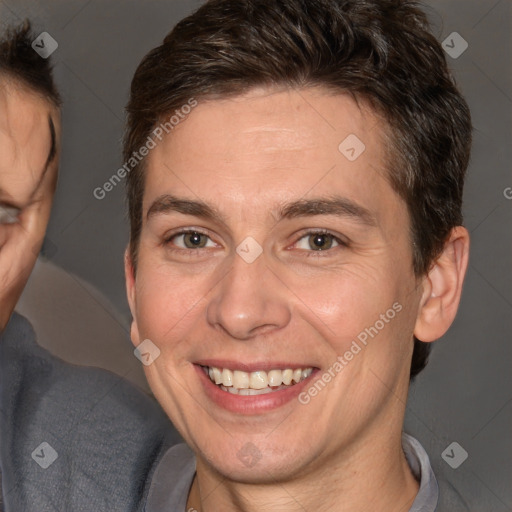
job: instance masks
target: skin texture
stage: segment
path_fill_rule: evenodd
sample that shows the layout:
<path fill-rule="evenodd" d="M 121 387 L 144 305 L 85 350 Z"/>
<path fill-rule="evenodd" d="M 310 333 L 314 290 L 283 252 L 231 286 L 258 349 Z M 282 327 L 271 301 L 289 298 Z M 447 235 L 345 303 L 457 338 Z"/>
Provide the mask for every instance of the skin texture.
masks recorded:
<path fill-rule="evenodd" d="M 0 331 L 4 328 L 27 281 L 43 241 L 57 180 L 59 151 L 58 142 L 60 135 L 60 116 L 58 110 L 48 100 L 19 83 L 3 77 L 0 86 L 0 208 L 16 208 L 20 213 L 9 223 L 0 223 Z M 52 147 L 52 140 L 49 122 L 50 117 L 54 126 L 56 146 L 52 160 L 48 162 Z"/>
<path fill-rule="evenodd" d="M 386 180 L 382 121 L 363 105 L 358 106 L 349 96 L 328 94 L 321 89 L 279 91 L 262 89 L 232 99 L 203 102 L 149 153 L 143 207 L 143 224 L 135 278 L 127 250 L 125 260 L 128 298 L 133 316 L 132 339 L 135 346 L 148 338 L 160 349 L 160 356 L 144 370 L 155 396 L 197 456 L 197 472 L 187 504 L 199 511 L 368 511 L 408 510 L 419 488 L 406 463 L 400 440 L 408 388 L 413 333 L 425 341 L 433 341 L 446 332 L 457 311 L 468 256 L 469 238 L 465 228 L 456 228 L 431 274 L 419 280 L 413 274 L 408 210 Z M 192 362 L 212 358 L 244 362 L 287 362 L 319 368 L 319 376 L 350 348 L 352 341 L 397 302 L 403 308 L 307 406 L 295 400 L 262 414 L 232 413 L 214 404 L 204 392 Z M 370 211 L 375 223 L 368 225 L 351 216 L 319 215 L 277 220 L 279 208 L 294 200 L 328 198 L 335 194 L 349 199 Z M 149 207 L 164 194 L 207 202 L 223 215 L 223 222 L 175 212 L 161 212 L 146 218 Z M 326 229 L 347 246 L 335 243 L 321 252 L 308 242 L 307 230 Z M 349 134 L 355 134 L 367 147 L 352 163 L 337 148 Z M 253 237 L 264 251 L 253 263 L 246 263 L 235 250 L 247 236 Z M 185 237 L 174 234 L 187 227 L 207 233 L 205 248 L 186 250 Z M 250 441 L 261 458 L 250 468 L 236 454 Z"/>

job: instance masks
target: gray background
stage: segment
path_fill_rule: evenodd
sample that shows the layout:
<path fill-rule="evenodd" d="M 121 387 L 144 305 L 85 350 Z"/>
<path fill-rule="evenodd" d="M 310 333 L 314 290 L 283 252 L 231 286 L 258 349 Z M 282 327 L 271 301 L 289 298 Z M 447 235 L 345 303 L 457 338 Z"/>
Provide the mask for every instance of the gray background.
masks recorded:
<path fill-rule="evenodd" d="M 512 335 L 512 200 L 505 199 L 504 190 L 512 185 L 510 168 L 512 141 L 512 57 L 511 53 L 512 1 L 443 0 L 426 2 L 426 8 L 434 25 L 434 33 L 442 41 L 455 30 L 470 44 L 468 50 L 457 59 L 447 58 L 472 109 L 475 142 L 465 194 L 465 224 L 471 232 L 472 242 L 470 264 L 459 315 L 448 334 L 436 343 L 429 365 L 412 386 L 407 410 L 406 430 L 420 440 L 429 454 L 436 474 L 443 475 L 461 489 L 472 510 L 495 512 L 512 510 L 511 480 L 512 476 Z M 136 66 L 146 52 L 159 43 L 177 21 L 199 6 L 199 1 L 157 0 L 136 1 L 62 0 L 47 2 L 32 0 L 0 0 L 0 12 L 3 25 L 30 17 L 37 32 L 48 31 L 60 45 L 53 56 L 57 81 L 64 99 L 63 122 L 64 132 L 60 179 L 44 251 L 51 261 L 100 289 L 128 322 L 129 314 L 125 298 L 122 256 L 128 234 L 122 184 L 100 201 L 93 197 L 93 189 L 103 184 L 119 168 L 124 114 L 130 81 Z M 441 457 L 443 450 L 455 440 L 469 453 L 468 459 L 457 469 L 450 468 Z"/>

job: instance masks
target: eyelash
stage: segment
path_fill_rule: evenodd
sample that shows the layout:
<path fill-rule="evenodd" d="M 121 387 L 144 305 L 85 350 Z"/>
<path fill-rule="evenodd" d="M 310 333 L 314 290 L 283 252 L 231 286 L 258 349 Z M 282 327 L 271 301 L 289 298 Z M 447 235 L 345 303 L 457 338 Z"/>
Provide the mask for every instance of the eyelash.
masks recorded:
<path fill-rule="evenodd" d="M 305 253 L 302 257 L 326 257 L 328 252 L 332 253 L 333 249 L 350 247 L 348 243 L 342 240 L 333 233 L 324 229 L 319 229 L 315 230 L 304 231 L 294 244 L 294 245 L 304 238 L 313 235 L 328 235 L 340 245 L 326 250 L 312 251 L 314 250 L 305 250 L 301 249 L 300 251 Z M 202 252 L 198 249 L 206 249 L 204 248 L 193 249 L 173 248 L 169 246 L 172 240 L 178 236 L 195 233 L 211 238 L 207 233 L 199 229 L 188 228 L 172 234 L 165 238 L 163 243 L 170 252 L 184 252 L 190 254 L 195 253 L 198 255 Z"/>

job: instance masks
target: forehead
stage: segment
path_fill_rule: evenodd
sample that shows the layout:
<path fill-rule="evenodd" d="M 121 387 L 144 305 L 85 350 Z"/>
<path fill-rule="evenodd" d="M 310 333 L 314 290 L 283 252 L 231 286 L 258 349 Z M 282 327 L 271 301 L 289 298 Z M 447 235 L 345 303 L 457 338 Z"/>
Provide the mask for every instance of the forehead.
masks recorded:
<path fill-rule="evenodd" d="M 10 80 L 1 77 L 0 82 L 0 187 L 4 193 L 17 198 L 17 202 L 23 202 L 25 192 L 29 190 L 40 178 L 44 170 L 52 144 L 52 135 L 50 125 L 50 118 L 54 126 L 56 139 L 60 130 L 58 112 L 45 98 Z"/>
<path fill-rule="evenodd" d="M 390 198 L 395 201 L 399 199 L 388 183 L 386 166 L 388 159 L 383 135 L 386 128 L 381 120 L 366 104 L 357 103 L 349 94 L 333 94 L 319 88 L 281 91 L 258 89 L 234 98 L 199 102 L 198 106 L 152 149 L 148 156 L 143 208 L 145 212 L 158 194 L 172 193 L 183 197 L 196 198 L 219 205 L 218 210 L 234 211 L 246 218 L 249 212 L 268 210 L 271 206 L 309 195 L 318 196 L 340 192 L 347 198 L 372 204 L 376 208 L 385 208 Z"/>
<path fill-rule="evenodd" d="M 337 156 L 338 144 L 343 134 L 357 133 L 371 145 L 379 135 L 375 130 L 376 117 L 366 105 L 357 105 L 349 95 L 333 95 L 322 89 L 313 88 L 305 90 L 294 90 L 276 91 L 265 89 L 255 89 L 244 95 L 228 99 L 202 101 L 171 133 L 173 137 L 168 137 L 163 141 L 162 148 L 172 149 L 176 159 L 187 157 L 179 148 L 185 140 L 195 139 L 197 150 L 205 151 L 226 161 L 239 154 L 242 149 L 247 153 L 259 154 L 259 150 L 263 149 L 273 159 L 288 151 L 323 149 L 326 156 Z"/>
<path fill-rule="evenodd" d="M 39 124 L 44 122 L 48 117 L 52 109 L 50 102 L 39 94 L 31 90 L 26 86 L 12 79 L 0 76 L 0 107 L 2 114 L 0 121 L 0 128 L 4 131 L 12 131 L 14 135 L 23 140 L 30 137 Z"/>
<path fill-rule="evenodd" d="M 238 166 L 241 174 L 248 163 L 250 167 L 291 167 L 298 170 L 311 166 L 309 159 L 314 159 L 320 164 L 331 163 L 347 156 L 340 153 L 340 145 L 349 135 L 355 135 L 365 146 L 363 160 L 368 164 L 373 156 L 373 165 L 377 162 L 384 168 L 384 150 L 382 141 L 383 123 L 367 105 L 354 102 L 351 96 L 344 94 L 330 94 L 322 88 L 312 88 L 305 90 L 274 91 L 266 89 L 255 89 L 244 95 L 228 99 L 203 101 L 161 141 L 148 157 L 148 167 L 156 169 L 170 159 L 177 165 L 195 161 L 194 171 L 207 173 L 213 170 L 216 174 L 222 170 L 216 166 L 221 162 L 225 168 Z M 206 154 L 215 161 L 212 167 L 207 161 L 197 162 Z M 294 177 L 300 179 L 301 173 L 295 173 Z M 302 161 L 306 154 L 308 161 Z M 357 163 L 351 166 L 358 167 Z"/>

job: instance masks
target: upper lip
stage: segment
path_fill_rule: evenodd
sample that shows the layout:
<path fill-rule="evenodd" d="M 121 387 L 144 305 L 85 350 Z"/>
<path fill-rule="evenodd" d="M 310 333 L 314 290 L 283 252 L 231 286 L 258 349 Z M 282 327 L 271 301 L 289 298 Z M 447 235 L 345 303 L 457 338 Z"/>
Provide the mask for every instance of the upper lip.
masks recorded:
<path fill-rule="evenodd" d="M 257 371 L 266 371 L 284 369 L 298 369 L 315 368 L 314 365 L 307 363 L 299 363 L 267 361 L 244 363 L 238 361 L 214 359 L 202 359 L 204 360 L 195 361 L 194 364 L 203 366 L 242 371 L 249 373 Z"/>

